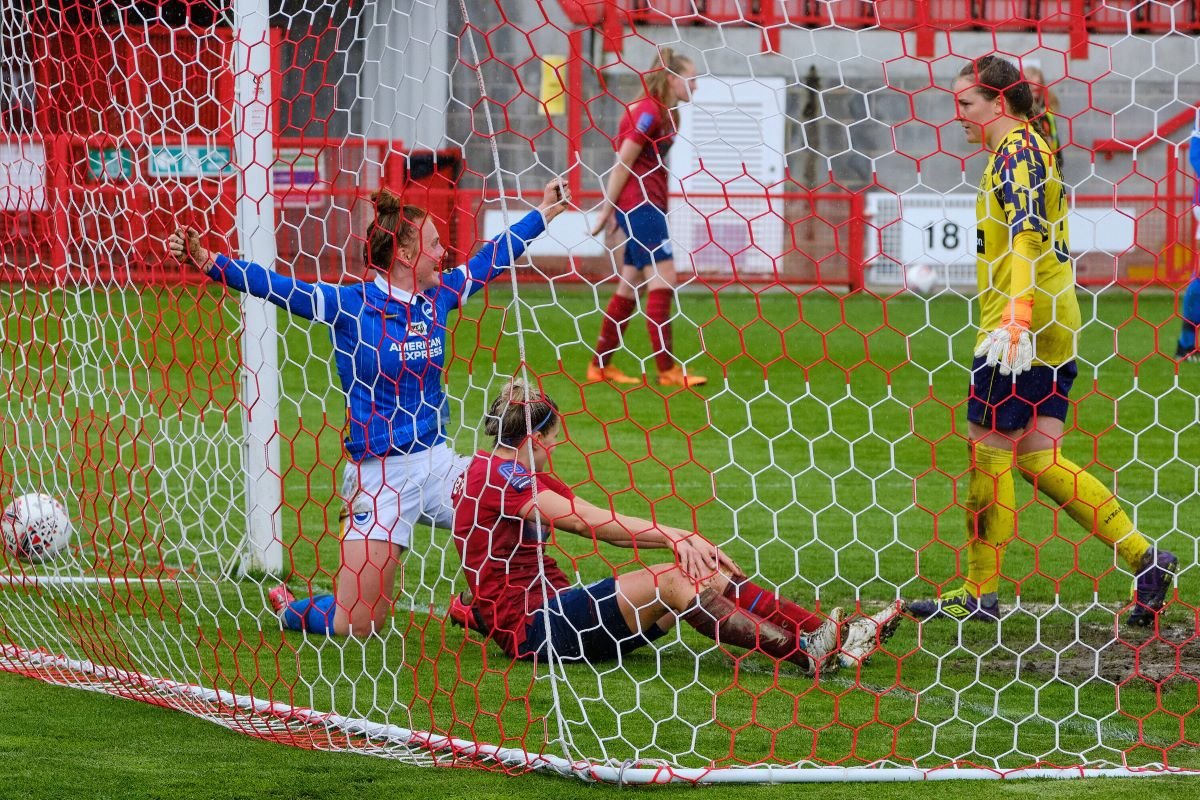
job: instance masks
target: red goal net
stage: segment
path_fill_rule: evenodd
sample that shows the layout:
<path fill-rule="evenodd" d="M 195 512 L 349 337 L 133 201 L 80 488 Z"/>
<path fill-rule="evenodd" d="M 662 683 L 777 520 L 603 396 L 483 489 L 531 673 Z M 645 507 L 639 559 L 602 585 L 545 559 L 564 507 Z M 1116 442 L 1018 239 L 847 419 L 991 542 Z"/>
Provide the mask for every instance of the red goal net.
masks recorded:
<path fill-rule="evenodd" d="M 1198 494 L 1195 142 L 1200 95 L 1196 4 L 1169 0 L 658 2 L 425 3 L 414 0 L 189 0 L 139 4 L 10 1 L 0 34 L 0 514 L 0 669 L 176 708 L 248 733 L 306 747 L 369 752 L 416 764 L 467 764 L 637 783 L 1153 774 L 1199 768 L 1196 704 L 1200 649 L 1191 581 Z M 1062 359 L 1043 336 L 1034 369 L 1053 369 L 1066 433 L 1048 452 L 1012 434 L 985 468 L 969 396 L 989 274 L 980 264 L 980 181 L 995 154 L 969 139 L 961 71 L 989 54 L 1017 69 L 1036 106 L 1009 127 L 1037 131 L 1042 168 L 1063 196 L 1059 276 L 1081 314 Z M 494 466 L 504 491 L 544 498 L 481 528 L 488 501 L 471 479 Z M 202 269 L 168 252 L 168 236 L 189 226 L 218 260 Z M 423 210 L 412 230 L 380 213 L 379 191 Z M 40 520 L 37 493 L 65 507 L 71 532 Z M 511 379 L 528 384 L 527 414 L 504 414 Z M 383 271 L 367 262 L 386 229 Z M 718 549 L 724 570 L 697 574 Z"/>

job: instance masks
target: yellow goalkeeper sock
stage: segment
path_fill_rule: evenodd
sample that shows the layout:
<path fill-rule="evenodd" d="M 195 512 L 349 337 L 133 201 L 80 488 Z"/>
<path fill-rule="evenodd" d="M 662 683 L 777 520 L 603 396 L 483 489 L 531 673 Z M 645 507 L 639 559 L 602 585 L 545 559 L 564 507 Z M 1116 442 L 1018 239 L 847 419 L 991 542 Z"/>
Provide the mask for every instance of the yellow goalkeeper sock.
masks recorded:
<path fill-rule="evenodd" d="M 1135 573 L 1140 569 L 1143 556 L 1151 546 L 1140 533 L 1133 530 L 1132 522 L 1122 508 L 1118 499 L 1096 478 L 1061 454 L 1060 450 L 1043 450 L 1019 455 L 1017 462 L 1023 477 L 1061 506 L 1078 524 L 1113 546 Z"/>
<path fill-rule="evenodd" d="M 1006 547 L 1015 530 L 1015 493 L 1012 471 L 1012 451 L 975 443 L 973 447 L 973 461 L 969 484 L 967 507 L 968 543 L 968 566 L 967 589 L 976 597 L 997 592 Z"/>

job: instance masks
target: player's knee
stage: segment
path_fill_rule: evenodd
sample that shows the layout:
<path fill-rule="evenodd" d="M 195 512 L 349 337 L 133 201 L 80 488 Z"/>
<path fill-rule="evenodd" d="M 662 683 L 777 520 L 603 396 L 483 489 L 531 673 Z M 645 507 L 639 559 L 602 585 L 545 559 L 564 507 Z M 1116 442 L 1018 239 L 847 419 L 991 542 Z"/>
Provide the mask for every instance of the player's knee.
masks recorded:
<path fill-rule="evenodd" d="M 676 565 L 656 565 L 649 568 L 654 574 L 659 596 L 663 604 L 675 611 L 680 612 L 688 610 L 694 601 L 698 591 L 697 583 Z"/>
<path fill-rule="evenodd" d="M 1039 479 L 1054 462 L 1054 452 L 1046 449 L 1041 451 L 1027 452 L 1019 455 L 1016 461 L 1017 471 L 1026 482 L 1033 484 Z"/>
<path fill-rule="evenodd" d="M 356 638 L 365 638 L 377 633 L 381 633 L 387 621 L 389 604 L 383 601 L 381 597 L 377 595 L 372 598 L 359 596 L 345 606 L 339 616 L 345 620 L 345 629 L 336 632 Z"/>

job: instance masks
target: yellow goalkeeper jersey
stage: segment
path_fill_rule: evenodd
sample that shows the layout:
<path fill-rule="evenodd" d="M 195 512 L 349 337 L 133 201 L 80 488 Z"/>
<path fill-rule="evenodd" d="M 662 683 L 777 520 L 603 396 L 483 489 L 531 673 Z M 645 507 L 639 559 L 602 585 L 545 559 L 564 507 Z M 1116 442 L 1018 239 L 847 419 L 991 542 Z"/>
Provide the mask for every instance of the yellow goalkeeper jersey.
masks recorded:
<path fill-rule="evenodd" d="M 977 204 L 977 268 L 981 329 L 975 345 L 981 344 L 988 332 L 1001 326 L 1004 309 L 1012 298 L 1013 238 L 1021 232 L 1031 231 L 1040 239 L 1039 256 L 1035 262 L 1032 327 L 1035 349 L 1035 364 L 1054 366 L 1072 360 L 1076 353 L 1076 334 L 1081 324 L 1072 263 L 1069 255 L 1067 207 L 1064 189 L 1051 149 L 1030 124 L 1022 124 L 1008 133 L 991 156 L 983 172 Z"/>

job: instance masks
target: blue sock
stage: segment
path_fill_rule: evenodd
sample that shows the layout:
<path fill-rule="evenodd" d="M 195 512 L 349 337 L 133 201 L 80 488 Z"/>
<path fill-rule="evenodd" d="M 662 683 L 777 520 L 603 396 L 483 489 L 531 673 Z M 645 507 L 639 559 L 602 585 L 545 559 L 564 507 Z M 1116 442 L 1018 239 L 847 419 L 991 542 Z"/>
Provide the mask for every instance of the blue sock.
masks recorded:
<path fill-rule="evenodd" d="M 1189 352 L 1196 349 L 1197 327 L 1200 323 L 1200 276 L 1190 282 L 1186 290 L 1182 304 L 1182 314 L 1183 320 L 1182 329 L 1178 345 L 1181 352 Z"/>
<path fill-rule="evenodd" d="M 283 627 L 287 629 L 323 635 L 332 635 L 334 627 L 334 607 L 335 597 L 331 595 L 321 595 L 295 600 L 285 609 L 281 619 Z"/>

